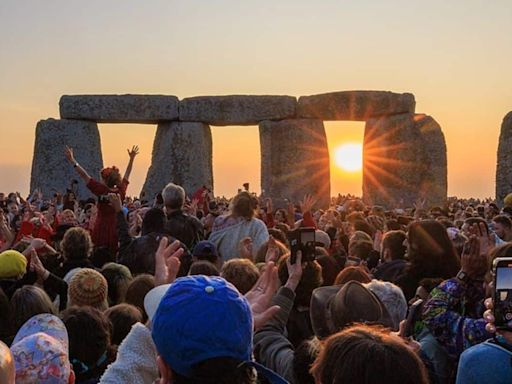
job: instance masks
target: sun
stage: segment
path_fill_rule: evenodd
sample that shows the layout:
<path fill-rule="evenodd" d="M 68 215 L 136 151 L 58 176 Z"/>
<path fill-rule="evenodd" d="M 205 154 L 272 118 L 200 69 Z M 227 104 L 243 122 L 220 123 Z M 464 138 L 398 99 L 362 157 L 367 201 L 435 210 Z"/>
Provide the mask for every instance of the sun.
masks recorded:
<path fill-rule="evenodd" d="M 347 172 L 356 172 L 362 170 L 362 144 L 358 143 L 345 143 L 336 148 L 334 155 L 335 159 L 335 163 L 338 167 Z"/>

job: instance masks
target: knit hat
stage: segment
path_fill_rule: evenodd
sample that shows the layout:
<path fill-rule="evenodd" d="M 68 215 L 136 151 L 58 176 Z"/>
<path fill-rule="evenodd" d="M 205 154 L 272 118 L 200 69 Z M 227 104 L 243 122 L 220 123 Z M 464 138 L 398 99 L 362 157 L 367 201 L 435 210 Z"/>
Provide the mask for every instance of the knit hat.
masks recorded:
<path fill-rule="evenodd" d="M 504 206 L 507 207 L 511 207 L 512 205 L 512 193 L 510 193 L 506 195 L 504 199 Z"/>
<path fill-rule="evenodd" d="M 325 231 L 319 230 L 315 230 L 315 242 L 317 246 L 320 246 L 326 249 L 329 249 L 331 245 L 331 240 L 329 236 Z"/>
<path fill-rule="evenodd" d="M 37 383 L 68 384 L 71 368 L 68 352 L 68 336 L 67 331 L 62 321 L 57 317 L 51 314 L 39 314 L 29 319 L 19 330 L 12 344 L 11 349 L 14 358 L 16 370 L 16 383 Z"/>
<path fill-rule="evenodd" d="M 68 292 L 70 305 L 85 306 L 91 306 L 100 309 L 106 309 L 108 306 L 107 302 L 108 288 L 107 282 L 104 276 L 95 270 L 87 268 L 84 268 L 76 273 L 70 281 Z"/>
<path fill-rule="evenodd" d="M 25 256 L 19 252 L 15 250 L 6 250 L 0 254 L 0 278 L 14 278 L 23 274 L 26 270 L 27 264 L 27 260 Z"/>

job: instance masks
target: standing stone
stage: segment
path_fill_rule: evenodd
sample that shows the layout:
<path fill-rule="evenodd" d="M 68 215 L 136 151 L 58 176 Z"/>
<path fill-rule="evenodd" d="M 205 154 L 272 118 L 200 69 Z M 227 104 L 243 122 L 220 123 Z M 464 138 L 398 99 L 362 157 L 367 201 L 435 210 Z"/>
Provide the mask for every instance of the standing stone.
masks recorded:
<path fill-rule="evenodd" d="M 213 125 L 255 125 L 264 120 L 278 120 L 295 117 L 296 107 L 297 101 L 295 97 L 287 96 L 243 95 L 230 95 L 226 96 L 203 96 L 187 98 L 180 101 L 180 121 L 194 121 L 204 122 Z"/>
<path fill-rule="evenodd" d="M 414 95 L 407 93 L 402 94 L 385 91 L 341 91 L 336 92 L 307 96 L 300 96 L 297 108 L 297 117 L 302 118 L 314 118 L 324 120 L 342 120 L 365 121 L 371 118 L 396 114 L 413 113 L 415 109 L 415 100 Z"/>
<path fill-rule="evenodd" d="M 100 137 L 97 124 L 92 122 L 75 120 L 61 120 L 49 119 L 39 121 L 36 127 L 35 145 L 31 176 L 31 191 L 40 188 L 45 198 L 49 198 L 56 192 L 65 193 L 74 179 L 78 181 L 78 197 L 82 199 L 91 196 L 91 194 L 73 167 L 67 160 L 65 156 L 65 147 L 70 146 L 74 151 L 75 158 L 91 177 L 98 178 L 103 165 Z"/>
<path fill-rule="evenodd" d="M 150 201 L 170 182 L 181 185 L 189 196 L 202 186 L 213 187 L 212 155 L 212 140 L 210 127 L 206 124 L 194 122 L 172 122 L 158 124 L 152 152 L 152 160 L 141 195 Z"/>
<path fill-rule="evenodd" d="M 282 205 L 284 198 L 294 203 L 302 200 L 305 194 L 312 194 L 317 200 L 316 207 L 328 208 L 330 200 L 330 179 L 329 154 L 325 130 L 322 121 L 313 119 L 293 119 L 276 122 L 266 121 L 259 124 L 261 152 L 261 176 L 262 196 L 271 197 L 278 205 Z"/>
<path fill-rule="evenodd" d="M 363 198 L 366 203 L 372 205 L 382 205 L 388 208 L 402 207 L 406 206 L 411 207 L 421 195 L 420 191 L 425 171 L 425 165 L 426 160 L 422 146 L 423 141 L 421 132 L 415 121 L 413 113 L 398 115 L 368 120 L 365 127 L 363 153 Z"/>
<path fill-rule="evenodd" d="M 73 96 L 63 95 L 59 101 L 61 119 L 70 119 L 89 120 L 101 123 L 157 123 L 161 121 L 170 121 L 178 119 L 179 100 L 176 96 L 156 95 L 71 95 Z"/>
<path fill-rule="evenodd" d="M 512 193 L 512 112 L 509 112 L 504 118 L 502 122 L 498 148 L 497 159 L 496 182 L 496 199 L 499 205 L 503 206 L 503 199 L 507 194 Z"/>
<path fill-rule="evenodd" d="M 415 117 L 415 123 L 420 132 L 422 139 L 421 147 L 424 153 L 423 158 L 425 158 L 423 179 L 420 190 L 426 201 L 426 207 L 439 206 L 444 206 L 447 199 L 447 151 L 445 138 L 440 126 L 432 117 L 422 114 L 417 114 Z"/>

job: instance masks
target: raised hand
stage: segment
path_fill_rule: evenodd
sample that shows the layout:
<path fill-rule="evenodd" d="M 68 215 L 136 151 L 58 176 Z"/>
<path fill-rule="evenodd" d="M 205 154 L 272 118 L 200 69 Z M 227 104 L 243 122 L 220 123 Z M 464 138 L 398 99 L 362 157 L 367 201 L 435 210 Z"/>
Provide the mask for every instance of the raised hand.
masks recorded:
<path fill-rule="evenodd" d="M 253 258 L 253 243 L 251 237 L 245 237 L 239 242 L 240 252 L 240 257 L 243 258 L 252 260 Z"/>
<path fill-rule="evenodd" d="M 160 241 L 159 246 L 155 254 L 155 286 L 172 283 L 176 279 L 181 263 L 179 258 L 181 257 L 185 250 L 181 247 L 181 243 L 177 240 L 169 245 L 167 237 L 163 237 Z"/>
<path fill-rule="evenodd" d="M 287 257 L 286 264 L 288 272 L 288 279 L 285 286 L 294 292 L 301 280 L 303 272 L 302 259 L 302 252 L 298 250 L 297 254 L 296 259 L 294 264 L 291 264 L 291 257 Z"/>
<path fill-rule="evenodd" d="M 46 278 L 48 274 L 46 269 L 43 265 L 38 256 L 36 251 L 33 248 L 31 252 L 29 270 L 36 273 L 37 277 L 43 280 L 45 280 L 45 276 Z"/>
<path fill-rule="evenodd" d="M 469 230 L 470 233 L 478 238 L 479 246 L 479 250 L 480 254 L 488 256 L 490 252 L 495 246 L 495 234 L 488 231 L 484 223 L 476 223 L 472 225 Z"/>
<path fill-rule="evenodd" d="M 111 193 L 109 194 L 108 195 L 108 199 L 111 205 L 117 213 L 122 211 L 122 204 L 120 195 L 119 194 Z"/>
<path fill-rule="evenodd" d="M 131 160 L 135 158 L 139 153 L 139 147 L 136 145 L 134 145 L 131 150 L 129 149 L 127 149 L 128 154 Z"/>
<path fill-rule="evenodd" d="M 419 197 L 413 205 L 416 210 L 421 210 L 425 209 L 426 199 L 424 198 Z"/>
<path fill-rule="evenodd" d="M 66 145 L 65 151 L 65 155 L 69 162 L 74 163 L 72 164 L 76 163 L 76 161 L 74 157 L 73 149 L 71 147 L 67 146 Z"/>
<path fill-rule="evenodd" d="M 273 262 L 269 262 L 266 266 L 265 270 L 260 277 L 254 286 L 245 296 L 250 305 L 253 317 L 254 327 L 255 331 L 259 329 L 279 311 L 280 307 L 276 305 L 272 306 L 271 303 L 273 297 L 278 287 L 278 277 L 277 268 Z"/>
<path fill-rule="evenodd" d="M 267 214 L 272 214 L 273 212 L 273 205 L 272 200 L 271 198 L 267 198 L 266 200 L 266 204 Z"/>
<path fill-rule="evenodd" d="M 279 248 L 277 245 L 276 241 L 273 236 L 270 236 L 268 241 L 267 250 L 265 258 L 265 262 L 267 263 L 272 261 L 273 262 L 277 262 L 279 258 Z"/>
<path fill-rule="evenodd" d="M 311 210 L 316 201 L 312 195 L 306 194 L 303 199 L 303 200 L 300 205 L 303 214 L 307 212 L 311 212 Z"/>
<path fill-rule="evenodd" d="M 461 270 L 467 274 L 470 278 L 475 279 L 480 279 L 484 277 L 490 267 L 488 259 L 486 254 L 482 252 L 480 244 L 480 239 L 475 235 L 471 235 L 468 241 L 465 246 L 461 256 Z"/>
<path fill-rule="evenodd" d="M 381 230 L 377 230 L 375 233 L 373 242 L 373 246 L 374 250 L 380 253 L 381 251 L 381 246 L 383 238 L 383 233 Z"/>

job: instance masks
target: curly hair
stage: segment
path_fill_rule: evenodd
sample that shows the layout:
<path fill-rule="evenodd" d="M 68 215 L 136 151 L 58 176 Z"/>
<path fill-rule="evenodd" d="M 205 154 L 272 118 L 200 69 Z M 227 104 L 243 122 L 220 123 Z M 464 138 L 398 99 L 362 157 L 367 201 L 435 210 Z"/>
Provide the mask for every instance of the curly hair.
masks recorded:
<path fill-rule="evenodd" d="M 63 239 L 61 243 L 61 248 L 65 259 L 70 260 L 76 260 L 88 258 L 90 256 L 93 249 L 93 244 L 89 232 L 82 228 L 78 227 L 74 227 L 67 230 L 64 235 Z"/>
<path fill-rule="evenodd" d="M 101 170 L 101 177 L 106 186 L 113 189 L 116 186 L 120 186 L 122 180 L 119 169 L 117 167 L 113 166 L 111 167 L 107 167 Z"/>

